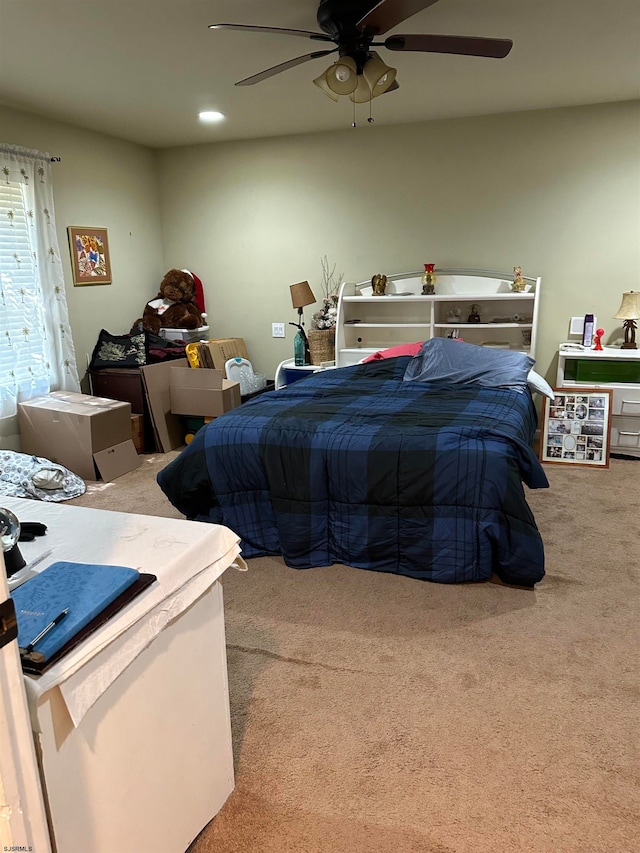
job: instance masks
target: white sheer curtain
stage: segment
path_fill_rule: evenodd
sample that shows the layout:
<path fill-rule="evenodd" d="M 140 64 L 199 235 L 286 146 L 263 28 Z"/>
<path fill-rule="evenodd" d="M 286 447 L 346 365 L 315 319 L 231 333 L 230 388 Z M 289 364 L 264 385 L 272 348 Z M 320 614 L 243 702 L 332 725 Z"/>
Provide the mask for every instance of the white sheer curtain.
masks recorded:
<path fill-rule="evenodd" d="M 0 418 L 15 415 L 18 402 L 55 390 L 79 391 L 80 387 L 69 320 L 62 266 L 55 225 L 51 159 L 48 154 L 11 145 L 0 143 Z"/>

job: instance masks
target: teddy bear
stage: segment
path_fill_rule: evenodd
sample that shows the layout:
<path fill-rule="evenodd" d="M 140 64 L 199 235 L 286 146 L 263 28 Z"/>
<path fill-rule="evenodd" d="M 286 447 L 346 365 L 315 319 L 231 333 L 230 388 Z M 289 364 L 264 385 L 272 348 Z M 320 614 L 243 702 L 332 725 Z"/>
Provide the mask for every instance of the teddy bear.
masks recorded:
<path fill-rule="evenodd" d="M 157 335 L 161 328 L 175 328 L 194 329 L 199 328 L 205 324 L 204 318 L 196 303 L 196 285 L 193 275 L 188 271 L 173 268 L 167 272 L 161 282 L 158 296 L 146 304 L 142 319 L 142 328 Z"/>

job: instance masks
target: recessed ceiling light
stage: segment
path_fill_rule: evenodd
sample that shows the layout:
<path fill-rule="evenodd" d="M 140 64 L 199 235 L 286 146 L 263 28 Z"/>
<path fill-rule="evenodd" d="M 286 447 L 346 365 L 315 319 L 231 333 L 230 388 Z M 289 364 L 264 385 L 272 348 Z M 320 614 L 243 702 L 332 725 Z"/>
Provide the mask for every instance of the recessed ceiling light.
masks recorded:
<path fill-rule="evenodd" d="M 201 111 L 198 115 L 199 119 L 203 122 L 211 123 L 220 121 L 224 119 L 224 115 L 217 111 Z"/>

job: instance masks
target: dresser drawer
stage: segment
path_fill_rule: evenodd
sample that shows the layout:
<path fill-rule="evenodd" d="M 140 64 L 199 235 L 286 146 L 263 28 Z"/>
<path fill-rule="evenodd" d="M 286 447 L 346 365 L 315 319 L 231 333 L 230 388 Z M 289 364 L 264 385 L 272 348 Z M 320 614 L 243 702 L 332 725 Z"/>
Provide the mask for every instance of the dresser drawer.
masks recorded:
<path fill-rule="evenodd" d="M 145 410 L 144 403 L 144 390 L 142 376 L 139 369 L 135 368 L 126 369 L 122 368 L 108 368 L 90 371 L 92 393 L 99 396 L 131 403 L 132 414 L 143 414 Z"/>
<path fill-rule="evenodd" d="M 635 416 L 640 416 L 640 385 L 634 385 L 632 386 L 625 386 L 613 389 L 612 415 Z"/>
<path fill-rule="evenodd" d="M 624 448 L 640 452 L 640 417 L 630 417 L 614 416 L 612 419 L 610 441 L 611 447 L 622 450 Z"/>

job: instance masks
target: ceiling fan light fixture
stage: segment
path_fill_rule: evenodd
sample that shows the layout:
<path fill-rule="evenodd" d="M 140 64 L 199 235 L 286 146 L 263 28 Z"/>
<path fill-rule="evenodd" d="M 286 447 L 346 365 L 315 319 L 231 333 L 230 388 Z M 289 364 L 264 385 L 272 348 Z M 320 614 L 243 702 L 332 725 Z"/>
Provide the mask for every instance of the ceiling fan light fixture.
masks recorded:
<path fill-rule="evenodd" d="M 372 98 L 372 91 L 368 83 L 363 74 L 358 76 L 357 88 L 348 96 L 350 100 L 355 103 L 368 103 Z"/>
<path fill-rule="evenodd" d="M 358 85 L 359 77 L 355 60 L 349 56 L 343 56 L 338 61 L 328 68 L 325 74 L 327 85 L 336 95 L 348 95 L 354 92 Z"/>
<path fill-rule="evenodd" d="M 247 24 L 224 23 L 208 25 L 212 29 L 227 29 L 246 32 L 257 32 L 300 37 L 323 43 L 326 49 L 316 50 L 280 63 L 235 83 L 236 86 L 251 86 L 306 62 L 337 53 L 339 58 L 312 82 L 336 103 L 341 96 L 348 96 L 353 103 L 365 103 L 382 94 L 399 89 L 396 69 L 386 65 L 372 47 L 380 46 L 392 51 L 452 54 L 466 56 L 501 58 L 506 57 L 513 45 L 512 40 L 469 36 L 422 34 L 398 34 L 376 41 L 403 21 L 439 1 L 437 0 L 368 0 L 369 11 L 364 10 L 364 0 L 316 0 L 320 3 L 315 17 L 320 31 L 315 31 Z M 374 121 L 370 114 L 368 122 Z"/>
<path fill-rule="evenodd" d="M 386 92 L 396 79 L 397 69 L 387 66 L 377 53 L 373 53 L 366 63 L 363 70 L 363 75 L 369 85 L 372 97 L 376 97 Z"/>
<path fill-rule="evenodd" d="M 332 91 L 327 82 L 327 70 L 318 77 L 313 80 L 313 83 L 325 94 L 329 97 L 337 103 L 340 97 Z"/>

